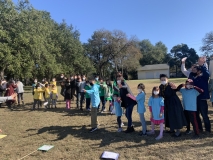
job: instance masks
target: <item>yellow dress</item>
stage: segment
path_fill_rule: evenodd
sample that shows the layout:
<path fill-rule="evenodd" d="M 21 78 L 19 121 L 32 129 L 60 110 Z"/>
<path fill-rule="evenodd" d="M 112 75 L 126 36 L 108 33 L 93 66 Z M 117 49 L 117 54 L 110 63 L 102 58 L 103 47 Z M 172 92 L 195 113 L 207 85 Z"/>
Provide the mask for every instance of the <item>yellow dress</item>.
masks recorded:
<path fill-rule="evenodd" d="M 42 93 L 45 91 L 41 88 L 36 88 L 38 89 L 34 89 L 34 94 L 33 98 L 38 100 L 42 100 Z"/>
<path fill-rule="evenodd" d="M 57 90 L 57 84 L 56 86 L 57 82 L 55 81 L 51 81 L 53 82 L 50 82 L 51 87 L 53 84 L 56 88 L 56 92 Z"/>
<path fill-rule="evenodd" d="M 52 88 L 51 93 L 52 91 L 52 99 L 57 99 L 57 87 L 53 87 L 55 88 Z"/>
<path fill-rule="evenodd" d="M 45 94 L 45 98 L 47 99 L 50 98 L 50 92 L 49 88 L 45 88 L 44 90 Z"/>

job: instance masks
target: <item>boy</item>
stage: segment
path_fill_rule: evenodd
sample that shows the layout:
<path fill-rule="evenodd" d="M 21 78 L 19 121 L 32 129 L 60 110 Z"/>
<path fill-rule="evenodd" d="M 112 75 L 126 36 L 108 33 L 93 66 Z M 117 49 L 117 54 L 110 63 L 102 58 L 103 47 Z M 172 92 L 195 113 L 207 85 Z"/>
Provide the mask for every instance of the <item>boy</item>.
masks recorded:
<path fill-rule="evenodd" d="M 96 84 L 95 85 L 95 81 L 93 78 L 91 79 L 90 80 L 91 89 L 89 90 L 84 90 L 86 89 L 82 90 L 86 93 L 90 94 L 91 98 L 92 107 L 91 110 L 91 127 L 92 127 L 90 131 L 91 132 L 93 132 L 98 129 L 97 126 L 98 126 L 97 121 L 97 110 L 98 106 L 100 103 L 99 90 L 100 86 Z"/>
<path fill-rule="evenodd" d="M 178 90 L 181 92 L 183 100 L 184 108 L 188 114 L 188 115 L 190 122 L 186 122 L 189 124 L 191 122 L 193 126 L 194 134 L 196 134 L 192 137 L 195 139 L 199 138 L 199 132 L 198 124 L 196 116 L 197 106 L 197 96 L 199 96 L 199 94 L 203 92 L 203 90 L 195 86 L 194 85 L 193 81 L 190 79 L 188 79 L 185 84 L 182 84 L 177 87 L 177 91 Z M 186 88 L 181 88 L 184 87 Z"/>

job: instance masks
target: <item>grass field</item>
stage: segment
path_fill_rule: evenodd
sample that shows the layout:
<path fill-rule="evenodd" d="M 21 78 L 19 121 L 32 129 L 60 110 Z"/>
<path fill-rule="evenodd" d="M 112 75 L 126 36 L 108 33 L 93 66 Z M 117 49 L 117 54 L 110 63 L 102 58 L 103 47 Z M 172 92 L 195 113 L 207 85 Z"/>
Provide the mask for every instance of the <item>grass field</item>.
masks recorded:
<path fill-rule="evenodd" d="M 51 150 L 47 152 L 42 152 L 38 151 L 25 158 L 25 160 L 94 160 L 99 159 L 102 152 L 106 150 L 115 152 L 119 152 L 121 160 L 148 160 L 169 159 L 167 160 L 178 159 L 182 160 L 199 159 L 213 159 L 213 136 L 202 134 L 200 140 L 191 140 L 191 135 L 184 135 L 179 138 L 173 138 L 168 134 L 164 134 L 164 138 L 160 141 L 156 141 L 155 138 L 159 132 L 159 127 L 156 127 L 156 135 L 143 137 L 137 135 L 141 130 L 141 126 L 135 106 L 133 113 L 133 122 L 136 132 L 129 134 L 121 133 L 117 133 L 117 129 L 116 116 L 109 113 L 99 114 L 100 127 L 95 133 L 89 133 L 87 129 L 90 129 L 90 113 L 86 111 L 82 112 L 76 109 L 76 105 L 72 101 L 72 109 L 68 113 L 65 109 L 65 102 L 62 101 L 62 97 L 59 98 L 59 101 L 56 109 L 47 110 L 43 108 L 35 111 L 30 111 L 32 104 L 32 94 L 28 91 L 24 96 L 26 105 L 15 109 L 14 111 L 10 111 L 5 107 L 0 109 L 0 128 L 2 129 L 3 133 L 8 135 L 6 138 L 0 139 L 0 160 L 17 160 L 26 155 L 34 151 L 39 147 L 45 144 L 55 145 L 55 147 Z M 137 92 L 137 88 L 138 83 L 144 83 L 146 87 L 146 106 L 151 93 L 152 86 L 159 86 L 159 80 L 141 80 L 139 81 L 127 81 L 135 95 Z M 183 83 L 186 79 L 172 79 L 171 81 L 177 84 Z M 150 130 L 149 112 L 147 108 L 146 117 L 148 128 Z M 213 118 L 212 114 L 213 108 L 209 105 L 210 118 L 212 123 Z M 124 115 L 122 119 L 126 126 L 127 119 Z M 181 130 L 184 132 L 185 128 Z"/>

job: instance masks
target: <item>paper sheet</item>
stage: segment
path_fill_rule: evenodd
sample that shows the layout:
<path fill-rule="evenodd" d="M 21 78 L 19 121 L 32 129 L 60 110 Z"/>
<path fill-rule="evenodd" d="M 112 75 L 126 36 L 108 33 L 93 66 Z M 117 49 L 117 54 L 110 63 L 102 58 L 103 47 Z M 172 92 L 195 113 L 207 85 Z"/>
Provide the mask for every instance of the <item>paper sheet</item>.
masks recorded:
<path fill-rule="evenodd" d="M 110 159 L 117 160 L 119 156 L 119 154 L 117 153 L 106 151 L 104 151 L 101 157 L 101 158 L 106 159 Z"/>
<path fill-rule="evenodd" d="M 0 135 L 0 139 L 1 139 L 7 136 L 8 135 Z"/>
<path fill-rule="evenodd" d="M 38 150 L 43 151 L 47 151 L 53 148 L 55 146 L 49 145 L 44 145 L 39 148 L 38 149 Z"/>

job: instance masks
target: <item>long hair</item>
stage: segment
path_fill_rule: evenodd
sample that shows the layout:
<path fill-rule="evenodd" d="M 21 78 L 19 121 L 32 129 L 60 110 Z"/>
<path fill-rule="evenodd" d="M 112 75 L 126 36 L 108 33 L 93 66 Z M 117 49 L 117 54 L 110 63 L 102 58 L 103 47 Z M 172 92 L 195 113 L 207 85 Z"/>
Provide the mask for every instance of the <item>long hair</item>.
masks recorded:
<path fill-rule="evenodd" d="M 145 89 L 145 85 L 143 83 L 139 83 L 141 84 L 138 84 L 138 88 L 142 89 L 142 90 L 146 95 Z"/>
<path fill-rule="evenodd" d="M 159 87 L 158 86 L 154 86 L 156 87 L 153 87 L 152 92 L 152 97 L 154 97 L 155 96 L 153 92 L 157 90 L 160 91 Z"/>

